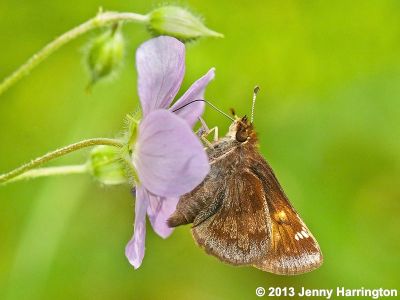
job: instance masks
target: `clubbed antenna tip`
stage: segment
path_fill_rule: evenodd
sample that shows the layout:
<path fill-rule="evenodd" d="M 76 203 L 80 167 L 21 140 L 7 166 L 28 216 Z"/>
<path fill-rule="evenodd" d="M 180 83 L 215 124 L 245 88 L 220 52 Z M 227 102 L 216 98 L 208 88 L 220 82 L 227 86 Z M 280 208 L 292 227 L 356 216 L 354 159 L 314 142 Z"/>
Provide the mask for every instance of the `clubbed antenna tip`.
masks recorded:
<path fill-rule="evenodd" d="M 255 86 L 254 90 L 253 91 L 252 109 L 251 112 L 251 123 L 253 123 L 254 117 L 254 110 L 257 93 L 260 91 L 260 87 L 259 86 Z"/>

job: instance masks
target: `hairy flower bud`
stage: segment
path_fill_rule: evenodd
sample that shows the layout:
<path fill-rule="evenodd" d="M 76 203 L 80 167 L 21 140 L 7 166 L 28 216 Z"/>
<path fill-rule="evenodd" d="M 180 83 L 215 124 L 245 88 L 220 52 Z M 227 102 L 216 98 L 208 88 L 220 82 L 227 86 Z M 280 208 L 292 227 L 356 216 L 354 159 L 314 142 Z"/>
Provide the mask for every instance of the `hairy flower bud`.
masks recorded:
<path fill-rule="evenodd" d="M 207 28 L 200 19 L 185 9 L 177 6 L 165 6 L 158 8 L 149 13 L 149 30 L 156 35 L 167 35 L 175 37 L 185 42 L 196 39 L 200 37 L 223 37 L 223 35 Z"/>
<path fill-rule="evenodd" d="M 98 80 L 108 76 L 117 70 L 121 63 L 123 59 L 125 43 L 124 42 L 123 36 L 119 29 L 117 24 L 111 28 L 107 31 L 96 38 L 90 43 L 89 48 L 87 59 L 87 63 L 91 74 L 91 80 L 89 87 L 98 81 Z"/>
<path fill-rule="evenodd" d="M 89 169 L 92 176 L 97 180 L 104 184 L 109 185 L 113 185 L 120 184 L 128 182 L 128 176 L 125 164 L 121 158 L 120 149 L 110 146 L 96 146 L 90 153 L 89 165 Z"/>

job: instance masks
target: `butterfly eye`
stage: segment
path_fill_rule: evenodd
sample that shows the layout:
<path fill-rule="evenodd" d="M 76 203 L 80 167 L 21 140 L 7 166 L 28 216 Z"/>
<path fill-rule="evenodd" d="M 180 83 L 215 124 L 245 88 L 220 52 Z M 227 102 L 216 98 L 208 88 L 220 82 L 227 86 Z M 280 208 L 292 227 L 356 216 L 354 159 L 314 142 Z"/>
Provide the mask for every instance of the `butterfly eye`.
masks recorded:
<path fill-rule="evenodd" d="M 236 133 L 236 140 L 241 143 L 246 141 L 248 137 L 248 134 L 246 129 L 241 129 L 243 130 L 238 130 Z"/>

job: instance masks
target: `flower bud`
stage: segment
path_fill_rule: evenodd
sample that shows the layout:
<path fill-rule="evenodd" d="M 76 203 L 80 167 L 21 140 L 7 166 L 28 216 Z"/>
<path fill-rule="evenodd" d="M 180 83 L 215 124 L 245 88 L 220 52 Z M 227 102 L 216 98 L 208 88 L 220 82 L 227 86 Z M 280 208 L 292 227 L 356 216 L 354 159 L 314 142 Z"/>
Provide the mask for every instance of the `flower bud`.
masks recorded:
<path fill-rule="evenodd" d="M 112 146 L 97 146 L 91 151 L 88 164 L 91 175 L 97 180 L 104 184 L 109 185 L 113 185 L 125 183 L 129 181 L 127 172 L 125 164 L 121 157 L 120 149 Z"/>
<path fill-rule="evenodd" d="M 207 28 L 200 19 L 185 9 L 177 6 L 165 6 L 158 8 L 149 13 L 149 30 L 156 35 L 167 35 L 175 37 L 184 42 L 196 39 L 200 37 L 223 37 L 223 35 Z"/>
<path fill-rule="evenodd" d="M 96 38 L 90 43 L 87 58 L 87 63 L 92 77 L 90 82 L 89 87 L 95 83 L 100 79 L 106 77 L 116 71 L 121 64 L 123 59 L 125 42 L 124 41 L 123 36 L 119 29 L 117 23 L 109 30 L 102 34 Z"/>

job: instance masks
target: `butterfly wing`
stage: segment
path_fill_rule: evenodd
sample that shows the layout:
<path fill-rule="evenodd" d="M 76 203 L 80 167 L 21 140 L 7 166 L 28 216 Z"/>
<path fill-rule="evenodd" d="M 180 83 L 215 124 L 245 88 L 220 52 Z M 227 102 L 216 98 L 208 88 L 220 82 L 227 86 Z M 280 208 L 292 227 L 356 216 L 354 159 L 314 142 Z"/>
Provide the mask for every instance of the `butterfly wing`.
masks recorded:
<path fill-rule="evenodd" d="M 278 274 L 293 275 L 310 271 L 322 265 L 322 255 L 317 242 L 288 200 L 271 168 L 253 145 L 247 143 L 242 146 L 225 145 L 227 149 L 223 149 L 224 143 L 220 142 L 220 146 L 209 152 L 211 171 L 204 181 L 195 190 L 181 197 L 175 212 L 167 222 L 172 227 L 193 223 L 192 231 L 195 241 L 209 254 L 213 255 L 226 262 L 236 265 L 252 265 L 262 270 Z"/>
<path fill-rule="evenodd" d="M 231 174 L 225 181 L 226 184 L 221 187 L 222 191 L 217 192 L 217 195 L 223 195 L 219 208 L 210 217 L 206 212 L 207 218 L 204 218 L 201 213 L 194 219 L 192 230 L 193 236 L 200 247 L 204 248 L 207 253 L 213 255 L 226 262 L 236 265 L 240 265 L 251 264 L 259 261 L 264 257 L 267 252 L 270 242 L 270 222 L 267 204 L 262 182 L 252 173 L 246 170 L 244 170 L 239 173 Z"/>
<path fill-rule="evenodd" d="M 225 166 L 226 160 L 220 158 L 227 156 L 228 160 L 232 159 L 235 155 L 236 150 L 232 148 L 231 141 L 222 140 L 217 142 L 216 141 L 214 148 L 207 150 L 211 167 L 209 174 L 206 177 L 203 182 L 192 191 L 180 197 L 176 210 L 170 217 L 167 222 L 170 227 L 175 227 L 191 223 L 197 225 L 218 211 L 222 204 L 225 197 L 226 185 L 229 182 L 220 179 L 228 177 L 230 173 Z M 225 148 L 230 148 L 234 151 L 225 151 Z"/>
<path fill-rule="evenodd" d="M 251 171 L 260 179 L 263 184 L 271 222 L 271 229 L 270 246 L 269 250 L 261 261 L 253 265 L 261 270 L 283 275 L 295 275 L 311 271 L 319 267 L 323 261 L 321 250 L 316 240 L 288 200 L 271 168 L 260 154 L 251 164 Z"/>

